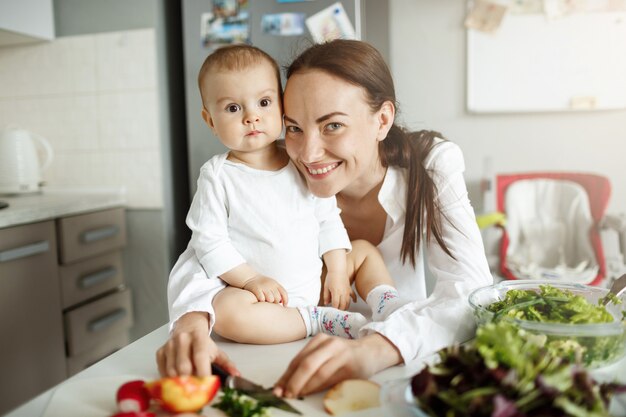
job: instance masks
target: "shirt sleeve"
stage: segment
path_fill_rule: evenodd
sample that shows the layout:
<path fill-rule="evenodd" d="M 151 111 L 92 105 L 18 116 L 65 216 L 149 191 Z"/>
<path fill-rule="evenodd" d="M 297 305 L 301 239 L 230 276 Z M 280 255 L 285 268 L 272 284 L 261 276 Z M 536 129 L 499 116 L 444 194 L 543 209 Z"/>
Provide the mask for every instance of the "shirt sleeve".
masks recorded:
<path fill-rule="evenodd" d="M 189 245 L 178 259 L 170 274 L 168 282 L 168 305 L 170 322 L 169 323 L 169 329 L 172 330 L 175 323 L 180 317 L 189 312 L 196 311 L 205 312 L 209 313 L 210 323 L 210 329 L 212 329 L 215 322 L 215 313 L 213 309 L 212 302 L 215 295 L 226 286 L 222 280 L 217 278 L 209 278 L 197 258 L 194 249 Z"/>
<path fill-rule="evenodd" d="M 383 335 L 397 347 L 405 363 L 419 356 L 426 356 L 446 346 L 471 338 L 475 330 L 473 314 L 467 300 L 469 293 L 475 289 L 493 283 L 483 247 L 482 240 L 468 196 L 463 174 L 464 164 L 462 153 L 458 146 L 450 142 L 441 142 L 431 152 L 425 163 L 437 187 L 438 202 L 443 214 L 442 238 L 455 259 L 444 252 L 434 238 L 423 247 L 429 268 L 436 280 L 432 294 L 425 300 L 410 302 L 398 309 L 383 322 L 371 322 L 361 330 L 362 335 L 377 332 Z"/>
<path fill-rule="evenodd" d="M 351 249 L 351 243 L 340 216 L 340 210 L 336 203 L 336 199 L 334 196 L 329 198 L 316 198 L 315 214 L 318 220 L 320 228 L 319 237 L 319 253 L 320 257 L 328 251 L 338 249 L 345 249 L 349 252 Z"/>
<path fill-rule="evenodd" d="M 209 277 L 216 277 L 246 262 L 231 242 L 228 231 L 228 203 L 224 188 L 219 180 L 219 173 L 221 166 L 218 159 L 212 159 L 201 168 L 200 174 L 197 185 L 197 190 L 192 202 L 186 221 L 187 225 L 192 231 L 190 245 L 195 251 L 197 258 Z"/>

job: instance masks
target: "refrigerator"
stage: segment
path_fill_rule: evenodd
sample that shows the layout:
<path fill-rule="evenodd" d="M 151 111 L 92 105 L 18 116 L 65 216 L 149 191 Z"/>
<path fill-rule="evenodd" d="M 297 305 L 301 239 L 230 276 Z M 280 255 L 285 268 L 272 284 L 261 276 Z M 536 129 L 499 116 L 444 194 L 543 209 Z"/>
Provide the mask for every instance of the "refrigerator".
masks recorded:
<path fill-rule="evenodd" d="M 303 35 L 279 35 L 268 32 L 267 23 L 261 24 L 273 15 L 290 13 L 303 14 L 305 18 L 340 2 L 355 30 L 356 38 L 369 42 L 379 50 L 389 63 L 388 0 L 306 0 L 302 1 L 286 0 L 236 0 L 232 1 L 208 0 L 182 0 L 182 19 L 185 89 L 188 164 L 188 172 L 191 198 L 195 192 L 198 174 L 201 166 L 214 155 L 225 152 L 225 148 L 205 124 L 201 117 L 202 106 L 197 84 L 197 74 L 206 56 L 211 53 L 215 45 L 207 41 L 207 19 L 215 14 L 215 7 L 228 7 L 236 3 L 245 5 L 244 9 L 247 13 L 248 42 L 262 49 L 271 55 L 282 68 L 287 65 L 303 50 L 314 42 L 305 25 Z"/>

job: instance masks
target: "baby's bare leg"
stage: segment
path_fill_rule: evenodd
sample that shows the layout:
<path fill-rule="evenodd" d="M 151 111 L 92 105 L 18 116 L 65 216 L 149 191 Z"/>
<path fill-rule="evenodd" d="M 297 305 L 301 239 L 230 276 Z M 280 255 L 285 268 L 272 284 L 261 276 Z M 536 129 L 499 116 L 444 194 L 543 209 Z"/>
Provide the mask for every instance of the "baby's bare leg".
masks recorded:
<path fill-rule="evenodd" d="M 376 247 L 367 241 L 363 240 L 356 240 L 352 242 L 352 250 L 348 255 L 348 271 L 351 281 L 354 281 L 356 289 L 361 298 L 365 300 L 371 290 L 380 285 L 385 285 L 394 286 L 394 283 L 384 263 L 382 256 Z"/>
<path fill-rule="evenodd" d="M 372 321 L 383 321 L 392 313 L 408 301 L 401 298 L 387 269 L 381 254 L 378 249 L 368 242 L 363 240 L 357 240 L 352 242 L 352 250 L 348 257 L 348 262 L 349 268 L 352 268 L 350 276 L 354 281 L 356 289 L 361 298 L 364 299 L 372 311 Z"/>
<path fill-rule="evenodd" d="M 227 287 L 216 295 L 213 304 L 216 313 L 215 332 L 223 337 L 240 343 L 267 344 L 283 343 L 306 338 L 306 328 L 302 317 L 296 308 L 284 307 L 279 304 L 258 301 L 255 295 L 248 291 L 233 287 Z"/>

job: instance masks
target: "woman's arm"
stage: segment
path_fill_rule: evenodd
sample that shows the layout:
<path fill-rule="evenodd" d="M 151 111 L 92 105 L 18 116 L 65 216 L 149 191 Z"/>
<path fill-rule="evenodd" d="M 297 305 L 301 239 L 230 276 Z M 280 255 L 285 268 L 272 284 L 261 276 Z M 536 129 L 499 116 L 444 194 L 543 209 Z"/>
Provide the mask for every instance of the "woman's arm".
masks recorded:
<path fill-rule="evenodd" d="M 324 334 L 317 334 L 294 358 L 286 371 L 275 384 L 275 394 L 291 398 L 316 392 L 326 389 L 343 380 L 353 378 L 367 378 L 382 370 L 401 362 L 401 357 L 399 352 L 389 340 L 379 334 L 373 334 L 356 340 L 352 340 L 329 336 Z"/>

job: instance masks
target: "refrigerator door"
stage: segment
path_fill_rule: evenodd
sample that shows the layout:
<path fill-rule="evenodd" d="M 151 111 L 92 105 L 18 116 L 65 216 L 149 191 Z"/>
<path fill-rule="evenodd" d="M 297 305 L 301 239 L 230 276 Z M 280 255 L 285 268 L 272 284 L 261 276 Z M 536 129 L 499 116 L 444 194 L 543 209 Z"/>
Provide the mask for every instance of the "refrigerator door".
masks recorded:
<path fill-rule="evenodd" d="M 211 12 L 213 2 L 209 0 L 183 0 L 182 5 L 185 72 L 186 113 L 190 187 L 191 196 L 195 193 L 197 179 L 200 167 L 212 156 L 227 151 L 204 123 L 201 117 L 202 106 L 197 84 L 197 74 L 206 56 L 211 53 L 211 48 L 203 46 L 201 39 L 201 18 L 203 14 Z M 263 15 L 279 13 L 304 13 L 306 18 L 337 2 L 337 0 L 326 0 L 283 2 L 276 0 L 248 0 L 250 41 L 254 45 L 262 49 L 275 58 L 281 67 L 287 65 L 302 51 L 314 43 L 306 27 L 303 35 L 293 36 L 280 36 L 263 33 L 261 23 Z M 373 43 L 386 56 L 386 48 L 377 44 L 376 39 L 386 36 L 387 20 L 387 0 L 342 0 L 342 5 L 359 37 L 366 17 L 371 15 L 364 10 L 371 10 L 372 41 L 365 35 L 363 39 Z"/>

